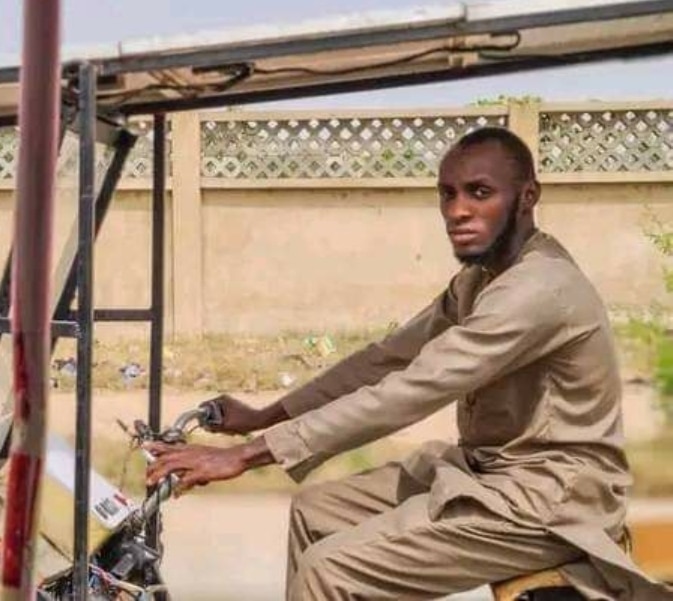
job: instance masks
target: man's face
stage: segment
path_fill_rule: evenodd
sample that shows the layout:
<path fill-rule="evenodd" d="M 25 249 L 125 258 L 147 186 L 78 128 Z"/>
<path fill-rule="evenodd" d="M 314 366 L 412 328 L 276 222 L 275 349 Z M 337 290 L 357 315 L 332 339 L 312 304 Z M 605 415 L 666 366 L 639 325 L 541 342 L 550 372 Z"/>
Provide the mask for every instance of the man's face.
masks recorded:
<path fill-rule="evenodd" d="M 446 225 L 446 230 L 453 247 L 456 258 L 466 264 L 485 264 L 497 253 L 506 251 L 517 226 L 517 214 L 522 186 L 517 180 L 516 166 L 512 158 L 498 141 L 472 145 L 464 149 L 456 148 L 447 154 L 440 167 L 438 182 L 441 212 Z"/>

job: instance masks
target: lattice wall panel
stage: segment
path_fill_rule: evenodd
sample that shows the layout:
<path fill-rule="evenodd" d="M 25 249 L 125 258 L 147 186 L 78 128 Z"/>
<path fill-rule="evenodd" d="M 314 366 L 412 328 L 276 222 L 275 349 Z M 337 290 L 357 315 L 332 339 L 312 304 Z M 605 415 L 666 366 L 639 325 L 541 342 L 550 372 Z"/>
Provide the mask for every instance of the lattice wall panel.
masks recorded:
<path fill-rule="evenodd" d="M 0 128 L 0 179 L 14 179 L 17 175 L 19 148 L 19 137 L 18 128 L 17 127 Z M 79 152 L 79 143 L 76 134 L 68 132 L 61 145 L 57 163 L 56 174 L 58 178 L 69 178 L 76 177 L 78 172 Z M 98 161 L 101 162 L 101 157 L 97 157 Z"/>
<path fill-rule="evenodd" d="M 18 158 L 18 132 L 16 127 L 4 127 L 0 129 L 0 180 L 12 179 L 15 177 Z"/>
<path fill-rule="evenodd" d="M 544 112 L 540 114 L 539 151 L 541 170 L 545 172 L 611 172 L 664 171 L 673 170 L 673 110 L 669 109 L 660 110 L 573 112 Z"/>
<path fill-rule="evenodd" d="M 151 121 L 142 121 L 135 124 L 133 131 L 138 137 L 135 144 L 126 161 L 122 174 L 122 178 L 128 178 L 139 179 L 152 177 L 152 169 L 153 165 L 152 156 L 153 132 Z"/>
<path fill-rule="evenodd" d="M 152 178 L 152 121 L 143 121 L 135 124 L 135 131 L 138 135 L 138 139 L 126 162 L 122 177 L 137 179 L 144 178 Z M 0 180 L 16 178 L 19 138 L 17 128 L 13 127 L 0 128 Z M 79 155 L 77 137 L 70 132 L 64 139 L 60 152 L 57 173 L 58 177 L 71 177 L 77 174 Z M 105 171 L 112 157 L 101 145 L 97 145 L 97 153 L 96 160 L 98 174 Z M 168 135 L 168 140 L 170 144 L 170 136 Z"/>
<path fill-rule="evenodd" d="M 463 134 L 478 127 L 506 124 L 506 116 L 438 116 L 395 118 L 349 118 L 221 121 L 207 121 L 202 124 L 202 149 L 201 172 L 203 176 L 230 179 L 378 178 L 415 177 L 429 177 L 435 174 L 438 161 L 447 148 Z"/>
<path fill-rule="evenodd" d="M 61 144 L 58 157 L 56 174 L 58 179 L 64 179 L 77 180 L 79 173 L 79 163 L 80 143 L 78 135 L 68 130 Z M 101 143 L 95 143 L 96 181 L 101 183 L 114 155 L 112 148 Z"/>
<path fill-rule="evenodd" d="M 152 120 L 142 120 L 140 121 L 134 121 L 132 128 L 138 138 L 126 162 L 122 175 L 123 178 L 140 179 L 148 179 L 152 177 L 153 161 L 153 125 Z M 166 145 L 167 157 L 170 158 L 171 142 L 171 137 L 170 122 L 168 122 L 166 129 Z M 167 160 L 167 170 L 170 175 L 171 165 L 170 160 Z"/>

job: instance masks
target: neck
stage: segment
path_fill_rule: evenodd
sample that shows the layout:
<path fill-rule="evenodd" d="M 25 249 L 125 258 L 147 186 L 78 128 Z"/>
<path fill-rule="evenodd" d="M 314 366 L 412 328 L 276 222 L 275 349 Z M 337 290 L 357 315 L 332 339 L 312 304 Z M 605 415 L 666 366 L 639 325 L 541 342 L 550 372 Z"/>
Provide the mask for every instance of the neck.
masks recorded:
<path fill-rule="evenodd" d="M 503 272 L 514 264 L 521 252 L 525 244 L 536 230 L 534 223 L 530 222 L 516 229 L 513 233 L 505 247 L 500 250 L 496 255 L 489 258 L 482 266 L 494 276 Z"/>

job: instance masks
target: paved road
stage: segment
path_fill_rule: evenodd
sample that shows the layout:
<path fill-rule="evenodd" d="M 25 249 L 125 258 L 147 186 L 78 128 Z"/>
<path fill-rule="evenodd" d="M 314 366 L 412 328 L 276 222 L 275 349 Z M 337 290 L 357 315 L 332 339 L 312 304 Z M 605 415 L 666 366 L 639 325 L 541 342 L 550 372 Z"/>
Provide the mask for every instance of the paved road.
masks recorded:
<path fill-rule="evenodd" d="M 164 575 L 176 601 L 282 601 L 287 521 L 289 498 L 285 496 L 265 495 L 239 495 L 232 494 L 219 497 L 212 495 L 188 496 L 167 505 L 164 514 L 164 539 L 166 550 L 164 561 Z M 452 601 L 490 601 L 491 597 L 486 589 L 475 592 L 451 597 Z"/>

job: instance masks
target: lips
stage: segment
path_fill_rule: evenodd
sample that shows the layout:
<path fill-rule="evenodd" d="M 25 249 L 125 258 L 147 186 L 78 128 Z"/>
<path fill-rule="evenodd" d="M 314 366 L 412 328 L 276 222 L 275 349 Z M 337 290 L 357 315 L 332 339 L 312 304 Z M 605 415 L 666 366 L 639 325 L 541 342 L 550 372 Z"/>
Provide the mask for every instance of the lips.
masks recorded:
<path fill-rule="evenodd" d="M 448 234 L 451 240 L 455 244 L 460 244 L 458 245 L 468 244 L 477 240 L 478 234 L 475 230 L 460 229 L 449 230 Z"/>

